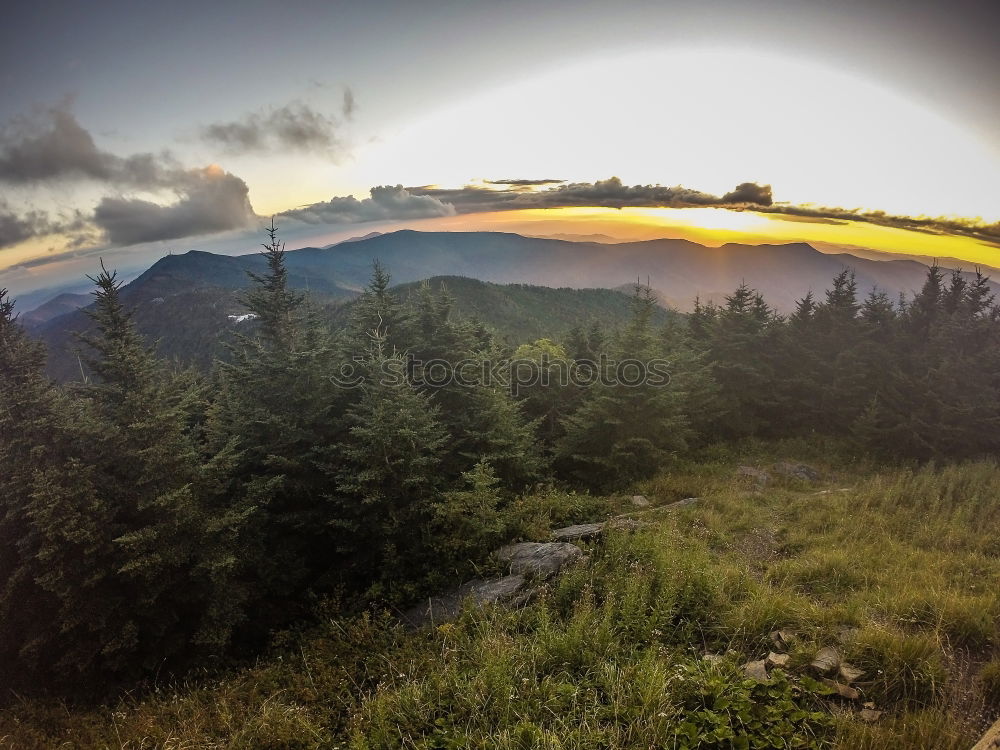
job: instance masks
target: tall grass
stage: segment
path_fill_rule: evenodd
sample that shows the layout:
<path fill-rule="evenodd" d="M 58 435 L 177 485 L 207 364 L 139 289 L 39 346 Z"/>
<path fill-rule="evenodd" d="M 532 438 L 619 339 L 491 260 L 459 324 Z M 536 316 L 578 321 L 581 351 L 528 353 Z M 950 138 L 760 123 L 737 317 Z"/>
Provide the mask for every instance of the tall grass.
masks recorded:
<path fill-rule="evenodd" d="M 647 524 L 639 533 L 612 532 L 603 542 L 585 545 L 588 559 L 551 582 L 528 607 L 467 609 L 456 622 L 427 631 L 406 632 L 385 612 L 342 617 L 323 612 L 308 630 L 278 636 L 270 656 L 219 678 L 205 675 L 94 711 L 27 701 L 0 710 L 0 748 L 631 748 L 830 747 L 875 750 L 903 748 L 967 748 L 1000 711 L 1000 604 L 994 588 L 1000 573 L 1000 467 L 988 462 L 939 467 L 881 469 L 844 463 L 836 452 L 793 444 L 708 448 L 701 462 L 679 464 L 637 488 L 654 506 L 635 511 L 625 499 L 542 491 L 519 501 L 512 513 L 514 534 L 542 540 L 554 524 L 602 518 L 625 509 Z M 864 672 L 857 704 L 832 698 L 803 676 L 818 647 L 833 646 Z M 734 467 L 810 456 L 829 479 L 814 486 L 777 477 L 763 490 L 738 480 Z M 769 633 L 779 628 L 793 633 L 789 673 L 764 686 L 745 679 L 740 664 L 764 656 L 772 646 Z M 860 702 L 872 702 L 884 715 L 871 724 L 859 717 Z M 672 501 L 697 496 L 697 504 L 667 508 Z M 702 661 L 704 652 L 722 655 L 721 661 Z"/>

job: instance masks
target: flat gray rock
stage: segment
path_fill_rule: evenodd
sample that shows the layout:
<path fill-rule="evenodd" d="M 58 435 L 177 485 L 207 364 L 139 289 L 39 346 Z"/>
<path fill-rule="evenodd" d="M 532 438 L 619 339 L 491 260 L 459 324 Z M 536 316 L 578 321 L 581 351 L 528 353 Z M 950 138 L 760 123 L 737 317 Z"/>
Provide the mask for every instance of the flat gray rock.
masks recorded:
<path fill-rule="evenodd" d="M 641 495 L 633 495 L 631 498 L 631 502 L 634 507 L 643 508 L 650 506 L 650 501 L 645 496 Z"/>
<path fill-rule="evenodd" d="M 696 497 L 689 497 L 663 506 L 664 510 L 673 509 L 677 509 L 695 504 L 700 500 Z"/>
<path fill-rule="evenodd" d="M 754 680 L 759 683 L 767 683 L 769 679 L 766 662 L 765 660 L 759 660 L 746 663 L 743 666 L 744 670 L 747 677 Z"/>
<path fill-rule="evenodd" d="M 820 472 L 814 468 L 806 464 L 794 462 L 780 462 L 773 465 L 772 469 L 776 474 L 805 481 L 815 482 L 821 478 Z"/>
<path fill-rule="evenodd" d="M 583 556 L 582 550 L 574 545 L 566 542 L 550 542 L 544 543 L 525 542 L 505 546 L 495 553 L 500 562 L 507 564 L 512 575 L 533 576 L 544 579 L 551 577 L 567 564 L 580 560 Z"/>
<path fill-rule="evenodd" d="M 771 482 L 771 477 L 768 472 L 744 465 L 737 468 L 737 476 L 742 479 L 752 481 L 758 488 L 762 488 Z"/>
<path fill-rule="evenodd" d="M 477 579 L 463 584 L 452 592 L 431 598 L 411 608 L 403 614 L 402 619 L 412 627 L 417 628 L 427 625 L 436 625 L 454 620 L 461 613 L 464 602 L 468 599 L 479 605 L 494 604 L 514 599 L 524 586 L 526 578 L 522 575 L 509 575 L 502 578 L 489 580 Z"/>
<path fill-rule="evenodd" d="M 834 672 L 839 669 L 841 662 L 841 658 L 839 653 L 834 647 L 824 647 L 819 650 L 811 664 L 814 669 L 822 675 L 826 675 Z"/>
<path fill-rule="evenodd" d="M 554 530 L 551 535 L 554 541 L 562 542 L 566 542 L 578 540 L 589 540 L 598 537 L 603 531 L 605 527 L 605 523 L 600 523 L 578 524 Z"/>

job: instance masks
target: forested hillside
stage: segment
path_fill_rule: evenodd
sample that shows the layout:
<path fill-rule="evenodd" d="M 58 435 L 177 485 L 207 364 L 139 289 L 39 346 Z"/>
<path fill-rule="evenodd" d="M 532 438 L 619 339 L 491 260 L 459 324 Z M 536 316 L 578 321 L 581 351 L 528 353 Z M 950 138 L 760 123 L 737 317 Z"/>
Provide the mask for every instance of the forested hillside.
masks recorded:
<path fill-rule="evenodd" d="M 287 257 L 273 233 L 242 304 L 257 318 L 227 343 L 227 357 L 206 373 L 165 364 L 141 334 L 115 273 L 101 270 L 83 348 L 87 380 L 64 388 L 46 378 L 44 349 L 18 324 L 12 302 L 0 294 L 0 497 L 0 582 L 0 680 L 12 692 L 94 701 L 260 653 L 275 632 L 306 623 L 320 611 L 337 620 L 387 608 L 399 611 L 489 568 L 489 553 L 505 542 L 547 534 L 551 525 L 605 512 L 636 487 L 680 500 L 719 488 L 671 485 L 671 468 L 749 440 L 798 438 L 877 461 L 992 459 L 1000 448 L 1000 317 L 986 278 L 930 269 L 919 293 L 901 301 L 875 291 L 861 297 L 851 271 L 838 272 L 824 295 L 805 294 L 792 315 L 779 315 L 758 291 L 741 284 L 719 305 L 696 305 L 690 317 L 665 316 L 648 288 L 637 286 L 623 326 L 602 325 L 621 295 L 487 285 L 465 280 L 393 290 L 387 269 L 376 263 L 368 285 L 337 327 L 290 284 Z M 718 538 L 757 523 L 752 494 L 744 507 L 732 497 L 707 504 L 704 539 L 679 563 L 644 536 L 597 556 L 518 620 L 465 620 L 464 631 L 435 631 L 432 650 L 381 683 L 360 688 L 373 702 L 341 707 L 374 747 L 385 728 L 427 713 L 442 720 L 408 725 L 413 747 L 487 746 L 489 733 L 459 715 L 467 672 L 449 673 L 448 654 L 493 654 L 483 665 L 505 691 L 514 677 L 579 733 L 578 746 L 631 746 L 615 736 L 634 716 L 651 742 L 686 732 L 683 747 L 725 746 L 735 725 L 748 748 L 791 737 L 799 747 L 827 747 L 833 724 L 820 686 L 777 676 L 768 690 L 753 690 L 733 674 L 711 675 L 656 648 L 734 651 L 732 665 L 753 654 L 775 627 L 814 628 L 809 643 L 818 646 L 840 626 L 871 627 L 856 652 L 867 668 L 898 671 L 870 693 L 904 715 L 915 707 L 955 710 L 940 700 L 952 646 L 969 647 L 965 659 L 989 661 L 996 641 L 995 611 L 961 624 L 941 656 L 925 652 L 927 640 L 888 640 L 846 599 L 836 611 L 770 604 L 771 613 L 746 603 L 779 580 L 796 592 L 834 580 L 833 596 L 867 575 L 823 546 L 802 567 L 768 568 L 764 577 L 700 568 Z M 927 514 L 952 549 L 967 535 L 976 552 L 953 562 L 973 578 L 993 569 L 994 546 L 968 530 L 995 528 L 995 466 L 985 465 L 972 474 L 920 479 L 886 499 L 879 478 L 865 486 L 868 519 Z M 548 746 L 542 718 L 503 716 L 510 746 Z M 344 642 L 363 651 L 403 636 L 362 616 Z M 489 310 L 519 335 L 535 336 L 550 315 L 553 333 L 516 347 L 471 317 Z M 674 698 L 701 717 L 692 727 L 655 696 L 686 673 L 697 687 Z M 945 616 L 915 600 L 916 628 Z M 742 472 L 752 490 L 763 491 L 771 478 L 755 469 Z M 798 536 L 777 550 L 792 557 L 811 547 Z M 702 705 L 709 694 L 741 705 L 734 719 L 721 704 Z M 826 521 L 807 518 L 807 500 L 793 515 L 821 532 Z M 334 741 L 321 733 L 302 741 L 294 742 L 316 748 Z M 411 668 L 424 676 L 414 685 L 399 684 Z M 957 571 L 927 585 L 953 586 Z M 537 649 L 524 665 L 514 648 Z M 915 548 L 928 530 L 908 529 Z M 933 672 L 913 671 L 911 657 Z M 964 487 L 977 502 L 962 506 Z"/>
<path fill-rule="evenodd" d="M 351 314 L 337 308 L 360 293 L 375 258 L 391 269 L 394 281 L 405 285 L 440 276 L 452 279 L 455 314 L 475 317 L 513 346 L 532 338 L 563 335 L 578 318 L 607 315 L 607 327 L 616 327 L 624 317 L 625 301 L 593 290 L 599 288 L 631 290 L 637 278 L 656 289 L 658 300 L 667 308 L 691 312 L 696 302 L 720 304 L 742 282 L 762 293 L 772 308 L 786 315 L 794 311 L 797 299 L 810 291 L 818 295 L 834 275 L 850 268 L 861 298 L 878 288 L 893 300 L 912 297 L 921 286 L 928 267 L 908 260 L 879 261 L 842 254 L 822 253 L 805 244 L 707 247 L 679 239 L 607 244 L 536 238 L 497 232 L 427 232 L 399 231 L 322 248 L 302 248 L 286 253 L 289 287 L 306 293 L 331 321 L 345 321 Z M 206 369 L 226 351 L 223 344 L 233 329 L 229 316 L 247 313 L 240 300 L 249 282 L 247 272 L 261 273 L 265 267 L 259 254 L 227 256 L 201 252 L 165 256 L 121 290 L 122 299 L 132 308 L 138 329 L 149 343 L 158 342 L 159 356 Z M 78 310 L 53 317 L 55 300 L 40 322 L 24 321 L 50 349 L 49 374 L 63 381 L 80 378 L 80 364 L 75 353 L 75 335 L 90 326 L 89 316 Z M 507 290 L 456 281 L 461 277 L 505 285 Z M 961 277 L 967 284 L 975 281 L 975 273 L 965 272 Z M 583 292 L 575 300 L 570 288 Z"/>

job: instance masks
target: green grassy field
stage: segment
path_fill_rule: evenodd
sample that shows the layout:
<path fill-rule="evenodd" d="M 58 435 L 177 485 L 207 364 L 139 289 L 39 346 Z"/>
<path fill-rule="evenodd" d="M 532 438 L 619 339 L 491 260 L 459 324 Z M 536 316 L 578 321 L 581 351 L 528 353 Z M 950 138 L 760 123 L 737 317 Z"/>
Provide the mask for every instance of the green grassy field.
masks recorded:
<path fill-rule="evenodd" d="M 544 539 L 549 526 L 627 513 L 644 524 L 636 533 L 614 532 L 585 546 L 588 560 L 553 579 L 527 607 L 468 608 L 457 621 L 412 633 L 397 625 L 391 613 L 320 617 L 305 630 L 277 635 L 271 652 L 253 665 L 192 676 L 187 684 L 167 684 L 101 709 L 73 710 L 65 706 L 23 701 L 0 711 L 0 747 L 19 748 L 648 748 L 969 748 L 1000 712 L 1000 597 L 1000 467 L 989 462 L 917 469 L 881 468 L 837 456 L 836 451 L 796 443 L 710 450 L 635 488 L 653 503 L 636 511 L 626 497 L 593 498 L 553 492 L 523 499 L 516 507 L 523 536 Z M 841 699 L 809 675 L 808 663 L 821 646 L 833 646 L 865 673 L 856 684 L 858 701 Z M 741 664 L 767 655 L 774 629 L 792 632 L 789 666 L 763 685 L 745 678 Z M 738 465 L 766 466 L 783 459 L 806 461 L 824 474 L 818 483 L 776 477 L 763 488 L 737 475 Z M 859 716 L 865 702 L 884 713 L 871 724 Z M 664 507 L 687 496 L 699 502 L 680 508 Z"/>

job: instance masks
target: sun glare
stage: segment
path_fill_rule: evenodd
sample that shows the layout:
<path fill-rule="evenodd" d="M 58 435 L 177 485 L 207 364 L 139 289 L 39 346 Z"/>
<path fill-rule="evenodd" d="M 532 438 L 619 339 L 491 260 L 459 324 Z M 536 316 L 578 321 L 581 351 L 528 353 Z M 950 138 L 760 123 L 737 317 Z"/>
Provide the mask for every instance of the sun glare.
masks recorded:
<path fill-rule="evenodd" d="M 899 214 L 956 215 L 1000 219 L 1000 154 L 947 118 L 876 83 L 806 62 L 755 51 L 695 49 L 621 56 L 559 69 L 470 98 L 372 142 L 349 169 L 352 188 L 362 194 L 372 184 L 462 184 L 474 178 L 553 176 L 582 182 L 617 175 L 626 183 L 662 183 L 721 193 L 746 180 L 773 184 L 777 200 L 882 210 Z M 331 181 L 343 183 L 343 172 L 330 172 Z M 782 97 L 767 93 L 780 86 Z"/>

